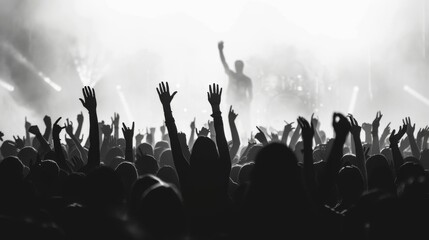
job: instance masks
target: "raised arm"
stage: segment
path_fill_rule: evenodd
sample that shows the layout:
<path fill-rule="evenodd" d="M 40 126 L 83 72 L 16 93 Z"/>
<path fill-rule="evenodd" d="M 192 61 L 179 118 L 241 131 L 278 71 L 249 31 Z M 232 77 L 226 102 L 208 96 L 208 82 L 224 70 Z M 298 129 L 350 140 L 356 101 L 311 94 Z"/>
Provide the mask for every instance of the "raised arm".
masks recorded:
<path fill-rule="evenodd" d="M 77 115 L 77 121 L 78 125 L 76 130 L 74 134 L 74 135 L 79 141 L 80 143 L 80 137 L 83 124 L 84 118 L 83 114 L 81 111 L 80 114 Z"/>
<path fill-rule="evenodd" d="M 61 145 L 60 134 L 61 130 L 65 128 L 65 126 L 63 127 L 59 126 L 58 123 L 60 121 L 61 117 L 59 117 L 55 122 L 53 125 L 52 132 L 52 136 L 53 140 L 56 159 L 55 159 L 57 163 L 60 168 L 70 174 L 71 170 L 71 169 L 68 165 L 64 155 L 63 152 Z"/>
<path fill-rule="evenodd" d="M 221 61 L 223 66 L 226 73 L 229 74 L 231 71 L 225 59 L 224 52 L 223 53 L 224 45 L 223 41 L 220 41 L 218 44 L 218 48 Z"/>
<path fill-rule="evenodd" d="M 195 141 L 195 129 L 196 131 L 195 123 L 196 119 L 194 116 L 194 120 L 191 122 L 190 127 L 191 131 L 188 143 L 188 148 L 191 149 L 192 149 L 193 145 Z"/>
<path fill-rule="evenodd" d="M 45 131 L 43 135 L 44 139 L 49 143 L 51 143 L 51 137 L 52 125 L 51 118 L 49 116 L 45 115 L 43 119 L 43 120 L 45 124 Z"/>
<path fill-rule="evenodd" d="M 99 132 L 97 112 L 96 110 L 97 104 L 95 90 L 87 86 L 82 89 L 84 99 L 80 98 L 79 99 L 84 107 L 88 110 L 90 122 L 90 130 L 89 134 L 90 144 L 88 152 L 88 164 L 84 167 L 84 171 L 88 173 L 89 172 L 100 165 L 100 145 Z"/>
<path fill-rule="evenodd" d="M 30 122 L 27 121 L 27 117 L 25 117 L 25 145 L 28 146 L 32 146 L 30 136 L 29 128 L 32 126 Z"/>
<path fill-rule="evenodd" d="M 222 92 L 222 88 L 219 89 L 219 85 L 213 83 L 213 88 L 210 84 L 209 88 L 209 92 L 207 94 L 209 102 L 212 108 L 212 116 L 214 120 L 214 126 L 216 133 L 216 141 L 219 153 L 219 157 L 223 164 L 225 173 L 228 179 L 230 174 L 231 164 L 231 160 L 228 146 L 227 141 L 225 135 L 223 123 L 220 108 L 221 96 Z"/>
<path fill-rule="evenodd" d="M 402 155 L 399 149 L 398 144 L 402 137 L 403 137 L 407 130 L 407 127 L 405 123 L 404 124 L 404 125 L 400 127 L 398 133 L 396 134 L 395 130 L 393 130 L 389 138 L 390 143 L 390 147 L 392 151 L 394 165 L 395 171 L 395 176 L 398 171 L 399 168 L 404 162 Z"/>
<path fill-rule="evenodd" d="M 335 134 L 335 138 L 333 141 L 333 145 L 328 157 L 326 167 L 326 173 L 322 181 L 320 189 L 321 199 L 323 204 L 328 199 L 328 195 L 330 191 L 334 186 L 335 180 L 341 166 L 341 159 L 343 155 L 343 147 L 351 127 L 349 122 L 345 116 L 339 113 L 333 113 L 333 122 L 332 124 L 334 128 Z"/>
<path fill-rule="evenodd" d="M 316 146 L 322 144 L 322 141 L 320 137 L 319 131 L 320 121 L 319 122 L 318 118 L 314 118 L 314 112 L 311 116 L 311 122 L 314 127 L 314 138 L 316 145 Z"/>
<path fill-rule="evenodd" d="M 73 123 L 67 119 L 67 124 L 66 122 L 65 128 L 66 132 L 72 140 L 76 148 L 80 155 L 80 157 L 85 164 L 87 161 L 87 156 L 85 151 L 81 143 L 75 134 L 73 134 Z"/>
<path fill-rule="evenodd" d="M 410 119 L 410 117 L 407 117 L 404 124 L 406 124 L 407 128 L 406 132 L 408 137 L 412 153 L 412 154 L 415 158 L 420 159 L 420 151 L 418 147 L 417 143 L 414 136 L 415 127 L 415 123 L 413 126 Z"/>
<path fill-rule="evenodd" d="M 292 126 L 293 122 L 289 123 L 288 124 L 285 120 L 285 125 L 283 131 L 281 141 L 283 144 L 288 145 L 287 141 L 288 139 L 288 137 L 290 133 L 294 128 Z"/>
<path fill-rule="evenodd" d="M 351 128 L 350 130 L 355 147 L 357 162 L 357 166 L 361 173 L 364 181 L 364 186 L 367 187 L 367 175 L 365 163 L 365 158 L 364 151 L 362 145 L 361 139 L 360 138 L 361 128 L 358 123 L 356 119 L 351 115 L 349 115 L 350 122 L 351 124 Z"/>
<path fill-rule="evenodd" d="M 314 126 L 312 121 L 310 125 L 306 119 L 300 116 L 297 120 L 299 125 L 302 130 L 303 145 L 304 163 L 304 176 L 305 184 L 308 189 L 310 194 L 314 196 L 316 187 L 316 183 L 314 170 L 313 159 L 313 144 Z"/>
<path fill-rule="evenodd" d="M 379 145 L 380 149 L 383 149 L 385 146 L 385 144 L 387 136 L 389 136 L 390 132 L 390 125 L 391 123 L 389 122 L 384 129 L 382 135 L 381 134 Z"/>
<path fill-rule="evenodd" d="M 380 154 L 380 148 L 378 132 L 380 121 L 383 115 L 382 115 L 380 111 L 378 111 L 374 120 L 373 121 L 372 126 L 372 130 L 371 132 L 373 141 L 372 144 L 372 155 L 379 154 Z"/>
<path fill-rule="evenodd" d="M 174 163 L 177 171 L 180 182 L 182 186 L 187 184 L 187 180 L 190 173 L 190 167 L 183 154 L 179 140 L 177 128 L 173 117 L 171 108 L 170 104 L 172 100 L 177 93 L 176 91 L 170 94 L 169 86 L 167 82 L 165 85 L 163 81 L 157 89 L 158 95 L 163 106 L 165 120 L 168 131 Z"/>
<path fill-rule="evenodd" d="M 38 150 L 37 148 L 38 153 L 43 157 L 45 154 L 51 150 L 49 143 L 44 139 L 37 125 L 33 125 L 28 128 L 28 132 L 34 134 L 36 138 L 39 142 L 40 143 L 39 148 Z"/>
<path fill-rule="evenodd" d="M 230 106 L 228 117 L 230 128 L 232 139 L 232 146 L 230 150 L 230 159 L 234 159 L 235 155 L 236 156 L 241 144 L 239 135 L 235 122 L 235 120 L 238 115 L 239 114 L 236 114 L 232 108 L 232 106 Z"/>
<path fill-rule="evenodd" d="M 294 150 L 295 148 L 295 146 L 299 139 L 301 133 L 301 129 L 299 125 L 300 124 L 298 124 L 291 138 L 289 145 L 290 148 Z"/>
<path fill-rule="evenodd" d="M 133 121 L 131 128 L 127 127 L 124 122 L 122 130 L 124 138 L 126 143 L 125 152 L 125 160 L 132 163 L 134 162 L 133 150 L 133 146 L 134 128 L 135 125 Z"/>
<path fill-rule="evenodd" d="M 120 115 L 118 113 L 114 113 L 114 116 L 112 117 L 111 118 L 112 123 L 114 132 L 114 138 L 115 144 L 119 138 L 119 125 Z"/>

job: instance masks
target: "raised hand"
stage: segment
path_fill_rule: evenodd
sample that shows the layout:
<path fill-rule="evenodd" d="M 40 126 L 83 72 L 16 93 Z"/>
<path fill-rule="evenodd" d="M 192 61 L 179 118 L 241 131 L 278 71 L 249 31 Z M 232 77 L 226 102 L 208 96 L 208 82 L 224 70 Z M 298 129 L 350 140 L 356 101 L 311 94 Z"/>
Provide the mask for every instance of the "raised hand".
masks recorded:
<path fill-rule="evenodd" d="M 345 116 L 342 114 L 337 112 L 333 114 L 333 120 L 332 124 L 336 134 L 336 137 L 334 138 L 343 138 L 345 139 L 351 128 L 351 126 L 349 122 Z"/>
<path fill-rule="evenodd" d="M 61 119 L 61 118 L 60 116 L 55 122 L 53 125 L 53 129 L 52 130 L 53 136 L 57 136 L 58 137 L 60 133 L 62 130 L 63 129 L 67 127 L 63 126 L 65 127 L 60 127 L 62 126 L 58 125 L 58 123 Z"/>
<path fill-rule="evenodd" d="M 319 129 L 320 123 L 318 118 L 314 118 L 314 112 L 311 117 L 311 123 L 314 127 L 315 130 Z"/>
<path fill-rule="evenodd" d="M 182 132 L 178 132 L 178 134 L 179 142 L 180 142 L 182 147 L 187 146 L 187 139 L 186 134 Z"/>
<path fill-rule="evenodd" d="M 160 130 L 163 136 L 164 134 L 165 136 L 166 128 L 165 124 L 164 123 L 161 127 L 160 125 Z"/>
<path fill-rule="evenodd" d="M 358 123 L 356 119 L 354 118 L 352 114 L 349 114 L 348 117 L 349 117 L 351 126 L 350 131 L 353 136 L 355 136 L 360 137 L 361 129 L 361 128 Z"/>
<path fill-rule="evenodd" d="M 372 127 L 373 131 L 378 129 L 380 122 L 381 119 L 383 115 L 382 115 L 380 111 L 379 110 L 376 114 L 376 116 L 372 123 Z"/>
<path fill-rule="evenodd" d="M 389 122 L 384 129 L 382 135 L 387 135 L 385 136 L 389 135 L 391 130 L 390 127 L 391 122 Z"/>
<path fill-rule="evenodd" d="M 136 143 L 139 144 L 141 143 L 144 137 L 144 135 L 139 132 L 135 137 Z"/>
<path fill-rule="evenodd" d="M 312 143 L 312 139 L 314 135 L 315 127 L 312 120 L 311 124 L 304 118 L 300 116 L 299 116 L 297 120 L 299 125 L 302 130 L 302 137 L 304 141 L 305 142 Z"/>
<path fill-rule="evenodd" d="M 25 148 L 25 137 L 22 138 L 22 139 L 18 136 L 15 137 L 14 135 L 13 138 L 15 142 L 15 146 L 19 149 L 23 148 L 24 146 Z"/>
<path fill-rule="evenodd" d="M 40 131 L 37 125 L 31 125 L 28 129 L 29 132 L 35 135 L 41 134 L 40 133 Z"/>
<path fill-rule="evenodd" d="M 101 128 L 102 133 L 106 136 L 111 136 L 113 130 L 111 126 L 106 124 L 103 124 L 103 126 Z"/>
<path fill-rule="evenodd" d="M 169 85 L 167 81 L 165 85 L 163 81 L 159 84 L 159 88 L 156 89 L 158 93 L 158 95 L 162 104 L 163 105 L 165 106 L 170 105 L 171 102 L 174 97 L 177 93 L 177 91 L 176 91 L 171 94 L 170 95 Z"/>
<path fill-rule="evenodd" d="M 202 136 L 207 137 L 210 131 L 208 131 L 210 130 L 204 127 L 203 126 L 199 132 L 198 129 L 195 129 L 197 136 Z"/>
<path fill-rule="evenodd" d="M 413 126 L 410 119 L 410 117 L 408 117 L 402 120 L 403 121 L 403 125 L 406 125 L 406 132 L 408 136 L 413 136 L 413 135 L 415 128 L 415 122 Z"/>
<path fill-rule="evenodd" d="M 218 49 L 221 51 L 223 51 L 224 47 L 224 42 L 223 41 L 219 41 L 218 44 Z"/>
<path fill-rule="evenodd" d="M 89 88 L 91 87 L 87 86 L 83 88 L 82 87 L 83 97 L 84 95 L 84 100 L 81 98 L 79 98 L 79 99 L 84 107 L 91 113 L 96 111 L 97 104 L 95 92 L 94 88 Z"/>
<path fill-rule="evenodd" d="M 70 136 L 73 136 L 73 124 L 71 120 L 70 122 L 68 118 L 67 117 L 66 122 L 64 125 L 66 133 Z"/>
<path fill-rule="evenodd" d="M 127 127 L 126 126 L 124 122 L 123 125 L 122 130 L 124 138 L 127 141 L 131 140 L 132 141 L 134 134 L 134 121 L 131 128 Z"/>
<path fill-rule="evenodd" d="M 196 118 L 194 117 L 193 121 L 190 123 L 190 127 L 192 131 L 196 128 L 195 122 L 196 124 Z"/>
<path fill-rule="evenodd" d="M 213 84 L 213 88 L 212 85 L 209 85 L 209 92 L 207 92 L 207 94 L 208 100 L 212 107 L 219 107 L 221 101 L 222 89 L 221 87 L 219 90 L 219 85 L 214 83 Z"/>
<path fill-rule="evenodd" d="M 45 115 L 43 119 L 44 122 L 46 127 L 50 127 L 52 123 L 51 120 L 51 118 L 47 115 Z"/>
<path fill-rule="evenodd" d="M 372 124 L 364 122 L 362 125 L 362 129 L 366 132 L 371 132 L 372 126 Z"/>
<path fill-rule="evenodd" d="M 118 113 L 114 113 L 114 116 L 112 117 L 111 118 L 112 123 L 115 128 L 119 128 L 119 123 L 120 117 Z"/>
<path fill-rule="evenodd" d="M 402 137 L 403 137 L 407 130 L 407 126 L 404 121 L 404 125 L 402 127 L 401 125 L 397 134 L 395 128 L 391 133 L 390 137 L 389 138 L 390 144 L 393 145 L 393 144 L 397 145 Z"/>
<path fill-rule="evenodd" d="M 28 129 L 32 126 L 30 122 L 27 121 L 27 117 L 25 117 L 25 128 L 28 132 L 30 130 Z"/>
<path fill-rule="evenodd" d="M 261 143 L 264 145 L 268 144 L 268 141 L 264 133 L 260 128 L 260 127 L 257 126 L 258 133 L 254 136 L 255 138 L 256 139 Z"/>
<path fill-rule="evenodd" d="M 84 117 L 82 112 L 79 112 L 81 113 L 77 115 L 77 120 L 78 124 L 82 125 L 81 124 L 83 123 L 84 119 Z"/>
<path fill-rule="evenodd" d="M 294 122 L 289 123 L 285 121 L 284 120 L 285 124 L 284 131 L 289 132 L 293 130 L 294 129 L 296 128 L 292 127 L 292 125 Z"/>
<path fill-rule="evenodd" d="M 232 110 L 232 106 L 231 104 L 229 111 L 228 117 L 229 121 L 235 121 L 236 117 L 238 116 L 238 114 L 234 112 L 233 108 Z"/>

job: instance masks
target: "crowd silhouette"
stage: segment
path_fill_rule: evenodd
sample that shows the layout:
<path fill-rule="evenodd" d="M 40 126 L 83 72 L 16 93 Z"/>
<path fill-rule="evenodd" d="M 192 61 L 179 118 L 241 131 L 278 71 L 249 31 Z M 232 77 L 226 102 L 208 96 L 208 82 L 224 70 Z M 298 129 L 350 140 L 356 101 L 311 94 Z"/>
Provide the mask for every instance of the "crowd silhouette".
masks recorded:
<path fill-rule="evenodd" d="M 111 125 L 99 120 L 97 114 L 97 101 L 95 89 L 85 86 L 82 90 L 83 98 L 79 99 L 88 114 L 78 113 L 76 130 L 68 118 L 62 126 L 60 116 L 52 123 L 50 116 L 44 116 L 45 131 L 25 120 L 25 138 L 14 136 L 13 140 L 3 139 L 4 135 L 0 132 L 1 147 L 0 178 L 0 236 L 5 239 L 272 239 L 413 239 L 427 235 L 425 228 L 429 223 L 428 179 L 429 159 L 428 141 L 429 127 L 416 128 L 409 117 L 405 117 L 400 128 L 391 130 L 390 123 L 381 129 L 382 112 L 377 112 L 373 122 L 359 124 L 357 116 L 336 112 L 332 113 L 332 122 L 321 127 L 321 123 L 313 114 L 309 120 L 299 115 L 293 122 L 286 122 L 279 134 L 267 134 L 265 127 L 256 127 L 258 132 L 243 144 L 235 122 L 241 116 L 232 105 L 226 113 L 232 140 L 226 139 L 221 107 L 222 87 L 215 83 L 208 86 L 207 99 L 212 109 L 209 128 L 196 129 L 195 120 L 190 123 L 189 136 L 177 129 L 171 103 L 178 92 L 170 89 L 168 82 L 161 82 L 156 88 L 166 121 L 159 129 L 162 138 L 155 139 L 156 128 L 152 128 L 145 134 L 135 134 L 135 123 L 121 123 L 119 113 L 113 113 Z M 82 125 L 89 118 L 89 137 L 83 142 Z M 334 128 L 334 138 L 327 138 L 325 132 Z M 68 137 L 60 140 L 63 129 Z M 360 138 L 364 130 L 365 140 Z M 219 50 L 224 48 L 220 42 Z"/>

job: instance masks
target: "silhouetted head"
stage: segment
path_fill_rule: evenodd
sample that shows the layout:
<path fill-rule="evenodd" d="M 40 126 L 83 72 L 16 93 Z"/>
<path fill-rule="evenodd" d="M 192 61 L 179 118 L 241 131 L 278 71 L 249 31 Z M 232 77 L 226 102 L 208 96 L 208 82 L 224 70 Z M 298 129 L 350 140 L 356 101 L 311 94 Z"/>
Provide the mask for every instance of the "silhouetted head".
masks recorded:
<path fill-rule="evenodd" d="M 4 158 L 11 156 L 17 156 L 18 150 L 16 147 L 14 142 L 9 140 L 5 140 L 2 144 L 0 148 L 1 154 L 3 157 Z"/>
<path fill-rule="evenodd" d="M 178 176 L 175 169 L 170 166 L 165 166 L 161 168 L 160 168 L 157 173 L 156 175 L 163 181 L 170 184 L 174 185 L 177 189 L 180 189 L 180 186 Z"/>
<path fill-rule="evenodd" d="M 301 184 L 300 167 L 299 169 L 297 158 L 291 149 L 283 144 L 277 143 L 271 143 L 262 148 L 257 155 L 251 177 L 251 184 L 259 188 L 275 187 L 273 188 L 281 187 L 287 189 L 289 188 L 285 186 L 297 186 Z"/>
<path fill-rule="evenodd" d="M 187 230 L 185 212 L 181 197 L 177 189 L 171 185 L 158 183 L 158 184 L 152 186 L 144 192 L 138 206 L 138 213 L 140 221 L 145 229 L 149 231 L 150 235 L 152 235 L 156 238 L 164 239 L 183 237 Z"/>
<path fill-rule="evenodd" d="M 422 151 L 421 154 L 420 158 L 420 162 L 424 168 L 424 169 L 429 170 L 429 149 L 426 149 Z"/>
<path fill-rule="evenodd" d="M 148 155 L 154 156 L 154 150 L 152 146 L 148 143 L 144 142 L 145 143 L 141 143 L 137 148 L 138 148 L 136 152 L 138 154 L 143 153 L 141 154 Z"/>
<path fill-rule="evenodd" d="M 19 150 L 17 157 L 21 160 L 24 165 L 28 167 L 32 165 L 36 160 L 37 156 L 37 150 L 30 146 L 27 146 Z"/>
<path fill-rule="evenodd" d="M 70 173 L 66 178 L 62 186 L 62 194 L 66 200 L 70 203 L 82 203 L 83 198 L 84 194 L 85 182 L 85 174 L 81 173 Z"/>
<path fill-rule="evenodd" d="M 238 183 L 238 179 L 240 168 L 241 170 L 241 166 L 242 165 L 236 164 L 232 166 L 230 173 L 230 177 L 234 182 Z"/>
<path fill-rule="evenodd" d="M 244 64 L 242 60 L 239 60 L 235 61 L 235 69 L 236 73 L 243 73 L 244 65 Z"/>
<path fill-rule="evenodd" d="M 395 178 L 395 183 L 397 187 L 398 196 L 414 197 L 418 197 L 422 199 L 426 196 L 428 192 L 428 188 L 427 175 L 423 167 L 418 163 L 412 161 L 408 161 L 402 164 L 398 170 L 396 180 Z"/>
<path fill-rule="evenodd" d="M 255 145 L 249 149 L 247 156 L 246 162 L 254 162 L 256 158 L 256 157 L 259 152 L 263 147 L 261 144 L 256 144 L 258 145 Z"/>
<path fill-rule="evenodd" d="M 22 163 L 17 157 L 14 156 L 10 156 L 5 158 L 0 163 L 0 178 L 1 184 L 5 183 L 6 184 L 11 181 L 15 182 L 23 180 L 24 177 L 23 172 L 24 165 Z"/>
<path fill-rule="evenodd" d="M 166 166 L 170 166 L 174 168 L 175 168 L 174 164 L 173 157 L 171 149 L 166 149 L 160 154 L 159 161 L 159 166 L 161 167 Z"/>
<path fill-rule="evenodd" d="M 122 150 L 118 147 L 114 147 L 110 149 L 109 150 L 105 157 L 106 158 L 101 160 L 103 161 L 105 166 L 109 166 L 114 169 L 116 168 L 112 166 L 112 162 L 115 157 L 123 157 L 124 155 Z"/>
<path fill-rule="evenodd" d="M 362 175 L 360 171 L 356 166 L 351 165 L 347 166 L 341 168 L 338 174 L 337 180 L 337 184 L 339 192 L 343 200 L 351 201 L 356 202 L 362 194 L 364 190 L 364 184 Z"/>
<path fill-rule="evenodd" d="M 199 172 L 203 175 L 203 172 L 208 173 L 212 172 L 214 166 L 218 161 L 219 156 L 217 150 L 217 148 L 215 144 L 210 138 L 201 136 L 198 137 L 193 146 L 192 151 L 190 158 L 190 164 L 193 171 Z"/>
<path fill-rule="evenodd" d="M 342 164 L 343 166 L 350 165 L 358 166 L 357 163 L 358 160 L 357 159 L 355 155 L 349 154 L 345 154 L 341 159 Z"/>
<path fill-rule="evenodd" d="M 114 170 L 109 167 L 101 166 L 94 170 L 89 173 L 86 178 L 86 201 L 88 206 L 96 208 L 102 207 L 109 207 L 117 205 L 121 203 L 123 199 L 124 193 L 123 185 L 119 176 Z"/>
<path fill-rule="evenodd" d="M 366 162 L 366 167 L 368 179 L 368 189 L 379 189 L 391 192 L 393 195 L 396 192 L 394 182 L 394 178 L 391 170 L 386 158 L 382 154 L 377 154 L 368 158 Z"/>
<path fill-rule="evenodd" d="M 137 180 L 138 176 L 137 170 L 134 165 L 135 164 L 125 161 L 121 163 L 116 167 L 115 171 L 119 176 L 123 185 L 126 196 L 127 195 L 131 192 L 131 190 L 133 183 Z"/>
<path fill-rule="evenodd" d="M 154 185 L 162 182 L 160 179 L 152 174 L 146 174 L 136 180 L 133 185 L 132 188 L 130 195 L 128 197 L 128 204 L 129 214 L 134 217 L 136 215 L 138 206 L 138 202 L 139 202 L 141 198 L 143 193 L 152 186 Z"/>
<path fill-rule="evenodd" d="M 109 167 L 113 168 L 111 169 L 116 169 L 119 165 L 120 164 L 123 162 L 125 162 L 125 158 L 121 156 L 115 156 L 112 160 Z"/>
<path fill-rule="evenodd" d="M 156 174 L 159 168 L 158 163 L 152 155 L 145 155 L 137 157 L 137 158 L 135 162 L 135 166 L 137 169 L 138 173 L 140 176 L 146 174 Z"/>
<path fill-rule="evenodd" d="M 237 183 L 241 185 L 247 183 L 249 180 L 250 182 L 250 177 L 255 164 L 254 162 L 250 162 L 248 163 L 247 163 L 242 166 L 241 167 L 239 171 L 238 180 L 238 182 Z"/>

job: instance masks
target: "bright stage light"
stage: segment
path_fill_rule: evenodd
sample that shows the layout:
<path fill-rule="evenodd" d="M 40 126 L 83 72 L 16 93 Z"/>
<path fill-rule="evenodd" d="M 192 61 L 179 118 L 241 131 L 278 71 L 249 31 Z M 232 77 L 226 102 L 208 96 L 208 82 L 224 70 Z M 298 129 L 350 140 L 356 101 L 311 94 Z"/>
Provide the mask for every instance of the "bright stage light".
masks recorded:
<path fill-rule="evenodd" d="M 121 102 L 124 108 L 125 113 L 129 121 L 134 121 L 134 118 L 129 107 L 129 105 L 120 85 L 117 85 L 116 88 Z"/>
<path fill-rule="evenodd" d="M 41 72 L 38 73 L 38 74 L 42 79 L 43 80 L 54 89 L 57 91 L 61 91 L 62 90 L 61 86 L 60 86 L 54 82 L 48 77 L 46 76 Z"/>
<path fill-rule="evenodd" d="M 425 104 L 429 106 L 429 99 L 425 97 L 421 94 L 416 91 L 407 85 L 404 85 L 403 89 L 412 96 L 420 101 Z"/>
<path fill-rule="evenodd" d="M 353 89 L 349 105 L 348 111 L 347 113 L 353 114 L 356 104 L 358 94 L 359 90 L 359 87 L 358 86 L 354 86 Z"/>
<path fill-rule="evenodd" d="M 14 86 L 13 86 L 6 82 L 0 79 L 0 86 L 4 88 L 5 89 L 10 92 L 14 91 Z"/>

